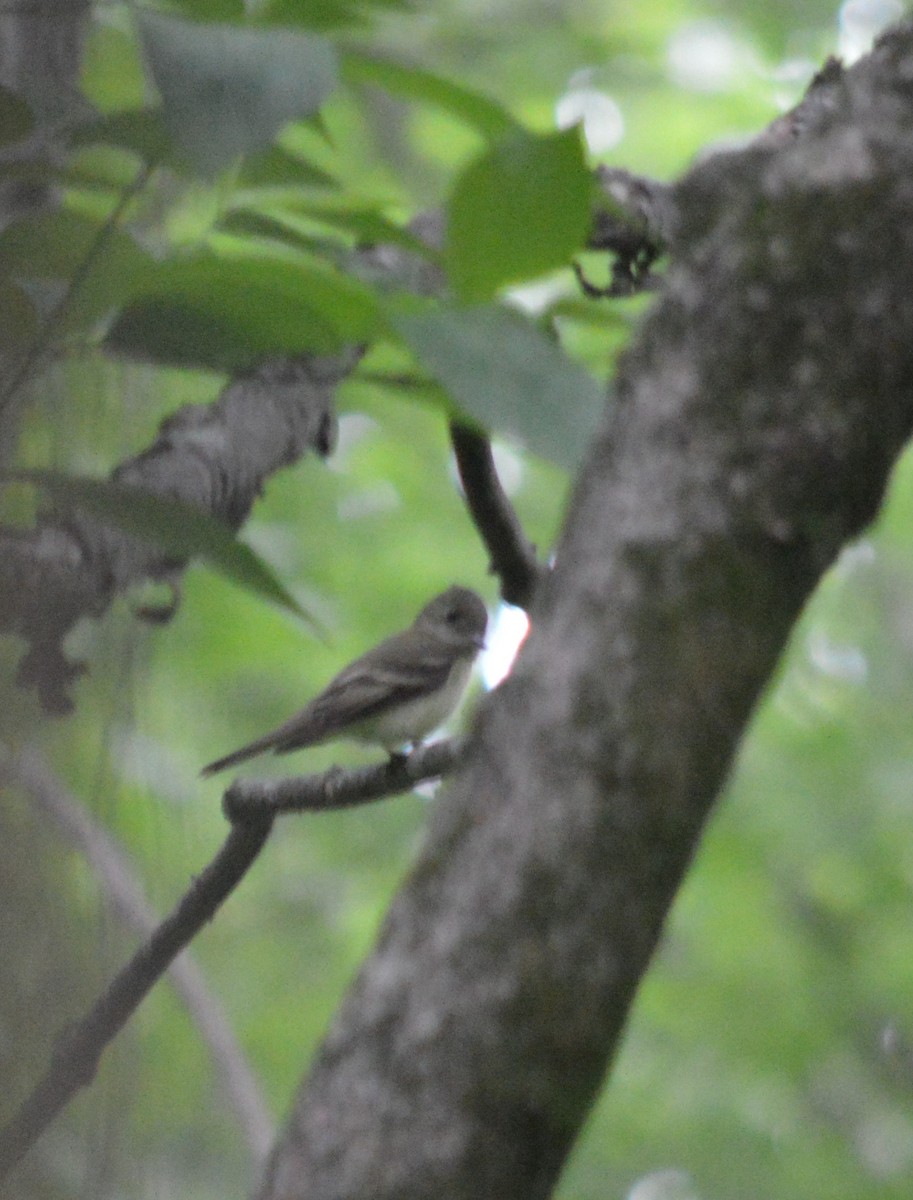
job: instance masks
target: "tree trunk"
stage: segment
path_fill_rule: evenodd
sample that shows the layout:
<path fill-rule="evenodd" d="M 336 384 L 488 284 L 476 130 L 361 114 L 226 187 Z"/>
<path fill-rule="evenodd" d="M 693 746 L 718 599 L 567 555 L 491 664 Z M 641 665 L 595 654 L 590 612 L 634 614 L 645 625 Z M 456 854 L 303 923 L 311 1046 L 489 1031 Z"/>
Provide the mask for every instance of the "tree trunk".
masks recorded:
<path fill-rule="evenodd" d="M 440 1200 L 532 1200 L 549 1194 L 614 1055 L 631 1002 L 748 720 L 804 602 L 843 544 L 874 518 L 893 462 L 913 427 L 913 37 L 913 24 L 887 35 L 869 58 L 832 80 L 827 102 L 778 139 L 704 161 L 675 188 L 678 223 L 666 285 L 615 381 L 611 408 L 578 483 L 552 573 L 534 608 L 532 633 L 511 678 L 484 705 L 476 721 L 468 764 L 437 808 L 421 858 L 392 906 L 376 948 L 349 993 L 303 1087 L 259 1193 L 261 1200 Z"/>

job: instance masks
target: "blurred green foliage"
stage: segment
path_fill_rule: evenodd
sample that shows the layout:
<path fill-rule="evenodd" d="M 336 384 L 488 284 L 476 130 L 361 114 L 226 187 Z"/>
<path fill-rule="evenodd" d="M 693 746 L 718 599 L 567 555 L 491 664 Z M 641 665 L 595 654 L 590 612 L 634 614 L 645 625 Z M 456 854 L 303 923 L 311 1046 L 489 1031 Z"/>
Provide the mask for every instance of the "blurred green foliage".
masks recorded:
<path fill-rule="evenodd" d="M 324 645 L 290 616 L 199 566 L 188 571 L 179 615 L 165 630 L 139 628 L 126 601 L 100 625 L 75 630 L 71 648 L 91 663 L 72 719 L 43 723 L 31 698 L 3 689 L 2 738 L 37 742 L 80 801 L 127 846 L 154 904 L 164 912 L 221 842 L 220 784 L 197 781 L 199 765 L 286 717 L 347 660 L 411 617 L 428 596 L 454 580 L 496 592 L 457 493 L 442 410 L 462 400 L 452 374 L 422 375 L 422 344 L 397 337 L 386 298 L 348 271 L 346 254 L 365 236 L 407 240 L 402 223 L 425 206 L 453 201 L 470 232 L 486 219 L 476 195 L 510 184 L 506 138 L 552 148 L 558 103 L 584 116 L 591 157 L 669 178 L 706 145 L 752 134 L 793 98 L 826 54 L 847 44 L 847 13 L 828 3 L 575 2 L 438 0 L 415 11 L 406 4 L 281 0 L 261 6 L 245 37 L 292 23 L 302 37 L 327 39 L 318 63 L 340 62 L 340 79 L 315 118 L 307 102 L 270 145 L 288 90 L 270 94 L 270 120 L 253 122 L 257 152 L 213 178 L 198 178 L 169 137 L 169 87 L 156 97 L 126 7 L 98 5 L 85 58 L 83 89 L 102 115 L 81 124 L 61 176 L 65 209 L 6 230 L 0 239 L 0 306 L 10 354 L 30 355 L 57 281 L 72 280 L 97 236 L 105 247 L 49 331 L 54 355 L 21 420 L 21 464 L 98 477 L 151 441 L 160 420 L 181 404 L 214 399 L 227 371 L 268 349 L 329 349 L 353 337 L 383 335 L 341 392 L 340 447 L 326 465 L 311 459 L 273 478 L 243 535 L 332 638 Z M 913 709 L 913 461 L 903 460 L 878 526 L 839 560 L 808 608 L 752 728 L 639 999 L 613 1077 L 559 1188 L 560 1199 L 900 1200 L 913 1185 L 913 944 L 911 940 Z M 280 822 L 259 864 L 193 949 L 279 1117 L 420 840 L 428 798 L 409 796 L 362 810 Z M 241 1196 L 255 1171 L 195 1026 L 164 984 L 105 1058 L 98 1082 L 50 1132 L 18 1180 L 21 1197 Z M 106 913 L 100 884 L 25 795 L 8 793 L 0 839 L 3 894 L 0 1053 L 9 1106 L 38 1070 L 62 1021 L 77 1013 L 134 942 Z M 581 365 L 606 379 L 643 304 L 582 301 L 567 271 L 532 280 L 516 295 L 529 319 L 505 320 L 541 351 L 557 395 Z M 524 431 L 494 397 L 478 417 L 544 451 L 542 458 L 500 445 L 505 482 L 535 543 L 552 545 L 571 481 L 548 452 L 567 432 L 555 424 Z M 484 289 L 550 267 L 578 238 L 573 211 L 541 258 L 526 258 L 523 237 L 475 262 L 472 236 L 450 244 L 451 264 Z M 244 18 L 233 0 L 186 0 L 171 7 L 188 19 L 224 23 L 228 43 Z M 108 219 L 124 188 L 152 158 L 161 168 L 114 229 Z M 345 746 L 257 767 L 285 772 L 365 757 Z M 16 98 L 3 93 L 0 120 L 9 139 L 29 124 Z M 256 46 L 245 67 L 268 89 L 271 61 Z M 13 678 L 16 647 L 2 645 L 2 678 Z M 104 353 L 103 344 L 151 359 L 145 366 Z M 202 164 L 211 173 L 225 158 L 216 146 Z"/>

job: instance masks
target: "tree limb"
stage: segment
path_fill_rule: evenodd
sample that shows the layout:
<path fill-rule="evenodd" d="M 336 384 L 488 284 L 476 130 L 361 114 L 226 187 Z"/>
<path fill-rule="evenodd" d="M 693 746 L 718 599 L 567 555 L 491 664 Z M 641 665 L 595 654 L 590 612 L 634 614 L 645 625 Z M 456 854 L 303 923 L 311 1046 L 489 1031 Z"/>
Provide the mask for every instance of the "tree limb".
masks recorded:
<path fill-rule="evenodd" d="M 353 1200 L 369 1195 L 375 1200 L 540 1200 L 549 1195 L 618 1046 L 631 1003 L 752 710 L 814 585 L 839 551 L 877 513 L 892 465 L 913 430 L 913 141 L 913 25 L 907 21 L 836 82 L 833 103 L 811 113 L 794 140 L 716 155 L 701 163 L 674 188 L 677 222 L 666 286 L 619 371 L 613 403 L 578 483 L 555 563 L 532 609 L 532 631 L 512 675 L 485 703 L 470 740 L 467 766 L 435 809 L 428 840 L 316 1058 L 258 1194 L 261 1200 Z"/>
<path fill-rule="evenodd" d="M 39 754 L 23 750 L 6 768 L 41 810 L 52 818 L 61 832 L 83 855 L 101 886 L 102 894 L 124 924 L 147 938 L 155 931 L 159 922 L 125 850 L 57 778 Z M 189 952 L 174 959 L 168 968 L 172 984 L 187 1008 L 208 1050 L 227 1102 L 232 1108 L 251 1153 L 259 1160 L 265 1157 L 274 1136 L 274 1124 L 259 1084 L 233 1032 L 219 1000 L 213 994 L 201 970 Z"/>
<path fill-rule="evenodd" d="M 332 449 L 335 433 L 333 390 L 359 359 L 357 350 L 331 359 L 312 356 L 268 361 L 232 381 L 211 405 L 187 405 L 164 421 L 153 444 L 115 469 L 111 479 L 122 485 L 188 502 L 236 529 L 242 524 L 268 476 L 312 449 L 324 456 Z M 61 643 L 79 617 L 100 617 L 117 594 L 147 578 L 175 582 L 185 566 L 155 546 L 88 517 L 48 514 L 31 531 L 0 526 L 0 631 L 17 633 L 30 644 L 19 666 L 19 683 L 37 688 L 47 712 L 58 713 L 70 710 L 69 684 L 82 667 L 69 661 Z"/>
<path fill-rule="evenodd" d="M 456 768 L 464 748 L 461 738 L 450 738 L 418 747 L 407 756 L 394 755 L 384 762 L 349 768 L 334 767 L 320 774 L 278 779 L 238 778 L 226 790 L 223 800 L 223 810 L 230 821 L 272 818 L 283 813 L 329 811 L 362 805 L 410 790 L 419 784 L 448 776 Z"/>
<path fill-rule="evenodd" d="M 525 608 L 529 607 L 541 574 L 534 547 L 526 537 L 516 513 L 501 485 L 488 437 L 462 422 L 454 419 L 450 424 L 450 436 L 468 509 L 490 557 L 490 570 L 499 577 L 502 597 L 508 603 Z"/>
<path fill-rule="evenodd" d="M 602 298 L 628 296 L 656 285 L 658 281 L 651 271 L 652 266 L 665 250 L 673 232 L 675 215 L 671 187 L 622 168 L 603 166 L 597 168 L 595 177 L 605 201 L 595 207 L 592 227 L 587 244 L 590 250 L 608 250 L 612 256 L 611 281 L 607 288 L 590 284 L 578 263 L 573 264 L 576 276 L 585 294 Z"/>
<path fill-rule="evenodd" d="M 219 853 L 194 880 L 171 914 L 158 925 L 84 1017 L 66 1028 L 60 1038 L 47 1071 L 10 1121 L 0 1131 L 0 1180 L 10 1171 L 77 1092 L 93 1080 L 101 1054 L 177 956 L 215 914 L 252 865 L 269 836 L 275 815 L 281 812 L 326 810 L 366 803 L 410 789 L 419 783 L 442 777 L 453 770 L 462 750 L 458 738 L 419 748 L 407 758 L 397 757 L 383 763 L 349 770 L 337 767 L 307 778 L 270 781 L 236 781 L 225 794 L 225 809 L 233 825 Z M 27 762 L 3 764 L 10 773 L 46 785 Z"/>
<path fill-rule="evenodd" d="M 334 356 L 304 355 L 264 362 L 234 379 L 211 406 L 189 405 L 165 420 L 153 445 L 112 471 L 112 481 L 189 503 L 237 528 L 244 522 L 267 476 L 313 449 L 324 456 L 332 449 L 335 425 L 332 403 L 334 388 L 355 368 L 363 350 L 353 347 Z M 164 580 L 174 589 L 185 564 L 117 529 L 80 515 L 64 518 L 50 512 L 31 531 L 0 526 L 0 633 L 15 633 L 29 644 L 19 666 L 17 683 L 36 689 L 46 712 L 59 715 L 72 709 L 71 685 L 85 667 L 69 660 L 62 646 L 66 635 L 81 617 L 101 617 L 116 595 L 144 580 Z M 510 602 L 527 603 L 534 583 L 535 556 L 501 488 L 488 451 L 479 436 L 463 425 L 453 441 L 470 508 Z M 377 246 L 354 250 L 350 269 L 377 281 L 394 282 L 426 295 L 438 294 L 446 285 L 439 266 L 399 247 Z M 622 273 L 648 271 L 655 232 L 636 203 L 628 219 L 616 221 L 615 235 L 606 234 L 597 211 L 593 244 L 619 252 Z M 45 348 L 54 318 L 39 333 L 34 353 L 25 357 L 0 391 L 0 408 L 25 381 Z M 144 185 L 146 167 L 124 194 L 79 269 L 83 276 L 135 191 Z M 429 246 L 438 248 L 443 238 L 443 214 L 428 211 L 411 222 L 410 231 Z M 636 194 L 659 195 L 659 186 L 642 180 Z M 80 279 L 76 276 L 60 305 L 65 305 Z"/>
<path fill-rule="evenodd" d="M 212 916 L 256 858 L 270 832 L 271 820 L 263 819 L 233 826 L 219 853 L 195 880 L 181 901 L 125 966 L 86 1015 L 65 1029 L 59 1040 L 47 1071 L 8 1124 L 0 1130 L 0 1179 L 9 1172 L 76 1093 L 93 1080 L 100 1056 L 171 962 Z"/>
<path fill-rule="evenodd" d="M 0 424 L 8 423 L 22 388 L 36 372 L 55 335 L 59 330 L 69 309 L 101 256 L 107 248 L 110 239 L 133 200 L 143 191 L 156 165 L 150 162 L 142 165 L 133 180 L 126 186 L 105 221 L 99 228 L 60 297 L 43 317 L 32 341 L 5 379 L 0 382 Z"/>

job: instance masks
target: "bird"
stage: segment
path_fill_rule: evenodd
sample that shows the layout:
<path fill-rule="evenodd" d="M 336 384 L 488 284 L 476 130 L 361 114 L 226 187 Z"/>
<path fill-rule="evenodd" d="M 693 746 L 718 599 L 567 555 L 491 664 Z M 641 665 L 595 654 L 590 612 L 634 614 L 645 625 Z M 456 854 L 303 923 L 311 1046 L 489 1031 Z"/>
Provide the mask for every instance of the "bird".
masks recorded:
<path fill-rule="evenodd" d="M 204 778 L 266 752 L 282 754 L 341 736 L 382 745 L 393 757 L 405 747 L 417 745 L 452 714 L 466 689 L 477 653 L 484 648 L 488 617 L 483 600 L 471 589 L 456 584 L 428 601 L 408 628 L 384 640 L 347 666 L 313 699 L 278 728 L 205 766 L 200 773 Z"/>

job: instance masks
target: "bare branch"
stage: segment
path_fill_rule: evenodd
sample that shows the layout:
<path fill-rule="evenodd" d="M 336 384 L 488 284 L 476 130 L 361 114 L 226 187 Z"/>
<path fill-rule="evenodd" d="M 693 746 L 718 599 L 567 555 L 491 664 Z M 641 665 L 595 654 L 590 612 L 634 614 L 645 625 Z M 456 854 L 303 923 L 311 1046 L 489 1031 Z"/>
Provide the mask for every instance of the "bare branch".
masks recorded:
<path fill-rule="evenodd" d="M 212 917 L 252 865 L 269 836 L 275 815 L 282 812 L 328 810 L 372 802 L 450 773 L 459 759 L 461 744 L 457 738 L 420 748 L 407 757 L 395 757 L 386 762 L 348 770 L 337 767 L 310 777 L 272 781 L 235 781 L 225 794 L 225 811 L 232 821 L 232 829 L 218 854 L 197 877 L 171 914 L 160 923 L 87 1014 L 63 1031 L 46 1074 L 0 1134 L 0 1178 L 4 1177 L 78 1091 L 92 1081 L 102 1053 L 175 958 Z M 10 762 L 5 769 L 47 793 L 49 780 L 31 759 Z M 44 800 L 60 800 L 45 794 Z"/>
<path fill-rule="evenodd" d="M 99 228 L 62 294 L 42 320 L 32 341 L 0 387 L 0 423 L 8 423 L 22 387 L 35 373 L 53 338 L 57 334 L 72 303 L 103 253 L 130 204 L 145 187 L 155 167 L 155 163 L 144 163 L 131 183 L 126 186 L 105 221 Z"/>
<path fill-rule="evenodd" d="M 246 518 L 268 475 L 300 458 L 309 448 L 327 456 L 335 441 L 334 389 L 360 361 L 364 348 L 352 346 L 328 357 L 308 354 L 265 361 L 233 379 L 213 405 L 188 405 L 163 422 L 155 443 L 111 472 L 114 482 L 186 502 L 238 529 Z M 64 637 L 80 617 L 100 618 L 116 594 L 145 579 L 162 580 L 174 586 L 184 566 L 153 546 L 79 515 L 65 520 L 51 516 L 29 532 L 0 526 L 0 631 L 18 634 L 30 645 L 19 666 L 18 684 L 37 688 L 44 710 L 55 715 L 71 710 L 70 686 L 84 666 L 69 661 L 62 647 Z M 387 246 L 355 250 L 351 270 L 430 294 L 442 288 L 441 270 L 415 251 Z M 441 237 L 439 214 L 429 213 L 412 223 L 416 237 L 431 242 Z M 101 235 L 85 260 L 89 266 L 103 240 Z M 18 389 L 26 367 L 21 367 L 11 382 Z M 166 616 L 172 609 L 148 613 L 151 618 Z M 120 205 L 104 232 L 119 218 Z"/>
<path fill-rule="evenodd" d="M 607 250 L 612 256 L 611 283 L 606 287 L 597 287 L 587 280 L 579 264 L 572 264 L 584 293 L 593 297 L 624 297 L 655 286 L 656 280 L 650 269 L 666 248 L 674 226 L 674 207 L 671 188 L 647 177 L 636 175 L 622 168 L 601 166 L 595 174 L 606 202 L 594 211 L 592 228 L 587 244 L 591 250 Z"/>
<path fill-rule="evenodd" d="M 83 1018 L 73 1023 L 61 1035 L 47 1071 L 9 1123 L 0 1130 L 0 1178 L 8 1173 L 74 1095 L 93 1080 L 103 1048 L 113 1039 L 176 956 L 214 914 L 252 864 L 270 834 L 272 820 L 264 818 L 234 825 L 218 854 L 193 883 L 172 913 L 163 921 Z"/>
<path fill-rule="evenodd" d="M 55 821 L 62 833 L 85 857 L 101 886 L 103 895 L 125 925 L 148 938 L 160 923 L 139 880 L 137 870 L 126 851 L 59 780 L 39 754 L 23 750 L 8 765 L 9 774 L 28 792 L 32 800 Z M 232 1108 L 251 1151 L 258 1160 L 264 1158 L 274 1138 L 274 1124 L 258 1082 L 234 1034 L 219 1000 L 212 992 L 199 966 L 187 951 L 171 962 L 168 971 L 173 985 L 184 1002 L 210 1052 L 226 1100 Z"/>
<path fill-rule="evenodd" d="M 613 256 L 610 285 L 603 287 L 591 284 L 577 263 L 572 264 L 580 286 L 586 295 L 597 298 L 616 298 L 655 288 L 659 281 L 652 271 L 653 265 L 675 238 L 678 216 L 675 189 L 669 185 L 620 167 L 599 166 L 595 172 L 605 203 L 597 205 L 588 242 L 589 249 L 609 251 Z M 777 118 L 755 138 L 752 144 L 755 148 L 776 149 L 796 139 L 815 122 L 832 114 L 838 102 L 845 69 L 832 57 L 814 77 L 800 102 L 792 109 Z"/>
<path fill-rule="evenodd" d="M 451 421 L 450 435 L 467 506 L 490 556 L 490 570 L 500 578 L 502 598 L 508 603 L 525 608 L 529 607 L 541 574 L 534 547 L 526 537 L 515 511 L 501 485 L 488 438 L 478 431 L 459 421 Z"/>
<path fill-rule="evenodd" d="M 329 811 L 362 805 L 407 791 L 419 784 L 444 777 L 452 773 L 460 759 L 462 744 L 461 739 L 451 738 L 419 747 L 407 756 L 393 756 L 385 762 L 350 768 L 334 767 L 323 773 L 307 776 L 276 779 L 237 779 L 227 789 L 223 802 L 224 813 L 232 821 L 271 818 L 283 813 Z"/>
<path fill-rule="evenodd" d="M 164 421 L 153 444 L 112 472 L 114 482 L 144 491 L 185 501 L 237 529 L 245 519 L 267 476 L 313 449 L 323 456 L 331 450 L 335 437 L 334 388 L 360 358 L 355 350 L 334 358 L 313 357 L 268 361 L 232 381 L 212 405 L 187 405 Z M 65 518 L 47 515 L 34 529 L 26 531 L 0 526 L 0 630 L 21 635 L 30 645 L 19 666 L 19 683 L 37 688 L 47 712 L 66 712 L 73 706 L 68 687 L 81 667 L 68 661 L 61 642 L 80 616 L 100 617 L 116 595 L 146 578 L 174 583 L 185 566 L 153 545 L 89 518 L 75 515 Z"/>

